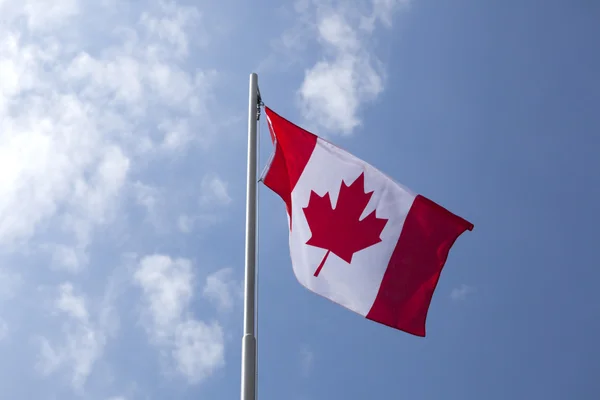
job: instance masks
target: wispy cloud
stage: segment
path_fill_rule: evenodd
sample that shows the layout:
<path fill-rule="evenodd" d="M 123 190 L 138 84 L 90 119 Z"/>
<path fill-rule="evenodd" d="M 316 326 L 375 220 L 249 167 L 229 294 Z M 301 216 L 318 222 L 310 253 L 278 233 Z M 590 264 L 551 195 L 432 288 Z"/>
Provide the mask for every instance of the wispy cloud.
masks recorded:
<path fill-rule="evenodd" d="M 62 244 L 43 244 L 41 247 L 49 251 L 51 258 L 51 264 L 54 269 L 72 273 L 78 273 L 88 263 L 88 256 L 83 248 L 76 246 L 70 246 Z"/>
<path fill-rule="evenodd" d="M 391 17 L 397 9 L 405 8 L 409 4 L 409 0 L 375 0 L 352 2 L 335 2 L 327 0 L 297 0 L 294 7 L 298 23 L 285 32 L 277 45 L 288 54 L 304 49 L 306 41 L 314 42 L 321 54 L 317 62 L 311 67 L 305 70 L 304 79 L 298 91 L 299 104 L 304 117 L 318 129 L 337 134 L 348 135 L 361 124 L 359 113 L 362 105 L 375 99 L 384 90 L 385 76 L 385 69 L 372 50 L 372 37 L 378 24 L 387 27 L 391 27 Z"/>
<path fill-rule="evenodd" d="M 180 5 L 175 3 L 163 2 L 160 5 L 164 14 L 158 15 L 147 12 L 143 13 L 140 18 L 140 22 L 147 30 L 160 37 L 173 46 L 175 53 L 178 57 L 186 57 L 189 53 L 189 43 L 187 27 L 195 25 L 199 22 L 201 15 L 198 9 L 194 7 Z M 206 35 L 199 38 L 201 42 L 206 39 Z"/>
<path fill-rule="evenodd" d="M 207 322 L 196 319 L 191 314 L 190 305 L 194 291 L 194 276 L 191 261 L 183 258 L 175 259 L 165 255 L 156 254 L 142 258 L 134 275 L 134 282 L 143 290 L 145 307 L 146 328 L 152 343 L 168 351 L 172 356 L 176 369 L 191 383 L 200 383 L 224 365 L 224 334 L 222 326 L 216 321 Z"/>
<path fill-rule="evenodd" d="M 84 298 L 73 293 L 74 289 L 71 283 L 65 283 L 59 286 L 59 296 L 55 304 L 56 308 L 60 311 L 65 313 L 76 320 L 84 321 L 88 321 L 88 313 Z"/>
<path fill-rule="evenodd" d="M 190 261 L 186 259 L 173 259 L 165 255 L 154 255 L 145 257 L 140 261 L 139 266 L 134 275 L 134 282 L 143 289 L 148 315 L 152 321 L 149 327 L 153 336 L 159 339 L 170 335 L 172 328 L 183 316 L 193 295 L 193 275 Z"/>
<path fill-rule="evenodd" d="M 452 289 L 451 293 L 450 294 L 451 299 L 455 301 L 466 300 L 467 296 L 473 293 L 475 289 L 472 287 L 465 284 L 461 284 L 459 287 Z"/>
<path fill-rule="evenodd" d="M 314 353 L 311 348 L 305 345 L 300 350 L 300 367 L 303 375 L 308 376 L 312 369 L 314 361 Z"/>
<path fill-rule="evenodd" d="M 229 194 L 228 183 L 216 174 L 208 174 L 203 177 L 200 190 L 201 192 L 201 197 L 200 202 L 204 205 L 221 206 L 230 204 L 232 200 L 231 196 Z"/>
<path fill-rule="evenodd" d="M 185 214 L 182 214 L 177 217 L 177 226 L 179 230 L 183 233 L 189 233 L 192 231 L 195 218 Z"/>
<path fill-rule="evenodd" d="M 85 255 L 95 227 L 109 223 L 114 217 L 131 174 L 132 164 L 157 152 L 178 150 L 194 142 L 204 145 L 209 142 L 212 130 L 208 112 L 213 70 L 189 71 L 184 67 L 190 44 L 187 38 L 200 16 L 196 9 L 167 2 L 154 3 L 134 21 L 119 19 L 119 8 L 97 6 L 93 11 L 113 19 L 116 27 L 108 34 L 108 45 L 99 51 L 85 42 L 86 35 L 77 35 L 72 31 L 86 28 L 77 18 L 89 5 L 73 0 L 63 0 L 51 3 L 30 0 L 23 2 L 5 1 L 0 4 L 3 23 L 0 27 L 0 68 L 3 78 L 0 87 L 0 165 L 4 171 L 0 185 L 0 246 L 7 247 L 36 236 L 36 228 L 51 218 L 57 218 L 53 224 L 59 242 L 49 243 L 54 249 L 54 265 L 78 272 L 87 261 Z M 23 34 L 20 20 L 24 16 L 29 34 Z"/>
<path fill-rule="evenodd" d="M 197 208 L 187 213 L 182 213 L 176 216 L 175 220 L 178 230 L 182 233 L 189 233 L 199 226 L 206 227 L 211 226 L 223 219 L 225 208 L 232 205 L 233 201 L 229 191 L 229 185 L 227 181 L 216 173 L 207 173 L 202 178 L 199 189 L 200 195 L 197 206 Z"/>
<path fill-rule="evenodd" d="M 144 183 L 138 180 L 132 184 L 135 201 L 145 212 L 146 221 L 157 230 L 162 230 L 165 226 L 165 213 L 168 208 L 165 200 L 164 190 L 158 187 Z"/>
<path fill-rule="evenodd" d="M 66 315 L 61 328 L 64 333 L 62 340 L 52 340 L 43 335 L 37 338 L 40 350 L 37 366 L 38 371 L 44 375 L 50 375 L 60 370 L 64 371 L 69 377 L 72 386 L 76 391 L 81 392 L 97 361 L 102 357 L 107 340 L 114 331 L 110 330 L 109 321 L 106 317 L 111 311 L 110 299 L 106 293 L 100 309 L 92 315 L 87 301 L 83 294 L 75 289 L 72 283 L 66 282 L 58 286 L 57 293 L 52 309 L 59 315 Z"/>
<path fill-rule="evenodd" d="M 223 268 L 211 274 L 206 278 L 206 282 L 203 289 L 203 295 L 208 299 L 215 304 L 218 309 L 223 312 L 231 311 L 237 301 L 241 300 L 243 293 L 243 289 L 242 282 L 234 279 L 233 274 L 233 269 L 229 268 Z"/>

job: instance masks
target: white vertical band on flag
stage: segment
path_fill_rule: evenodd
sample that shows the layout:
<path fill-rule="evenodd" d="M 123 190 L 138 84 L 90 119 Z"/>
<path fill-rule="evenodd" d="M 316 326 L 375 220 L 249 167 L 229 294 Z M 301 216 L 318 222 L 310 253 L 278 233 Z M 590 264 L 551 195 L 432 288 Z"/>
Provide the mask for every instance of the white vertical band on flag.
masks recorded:
<path fill-rule="evenodd" d="M 415 198 L 414 193 L 398 184 L 372 166 L 320 138 L 299 180 L 292 193 L 292 229 L 289 240 L 294 272 L 300 283 L 312 291 L 364 316 L 368 313 L 376 297 L 389 261 L 399 238 L 406 217 Z M 305 244 L 311 237 L 311 229 L 301 209 L 308 206 L 311 190 L 321 197 L 328 192 L 334 208 L 337 203 L 342 180 L 348 185 L 355 181 L 364 171 L 365 192 L 374 192 L 361 217 L 361 219 L 376 209 L 376 216 L 388 220 L 380 236 L 382 242 L 355 253 L 350 264 L 333 254 L 329 255 L 323 268 L 318 277 L 314 277 L 315 270 L 328 250 Z"/>

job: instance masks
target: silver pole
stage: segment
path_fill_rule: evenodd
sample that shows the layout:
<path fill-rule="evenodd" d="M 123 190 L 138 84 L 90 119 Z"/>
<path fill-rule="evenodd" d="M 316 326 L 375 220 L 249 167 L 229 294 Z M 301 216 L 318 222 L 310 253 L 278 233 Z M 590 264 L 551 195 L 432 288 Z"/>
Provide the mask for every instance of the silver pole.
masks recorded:
<path fill-rule="evenodd" d="M 256 73 L 251 73 L 249 83 L 249 101 L 248 134 L 247 179 L 246 222 L 245 267 L 244 302 L 244 317 L 242 345 L 241 388 L 241 400 L 256 400 L 256 352 L 255 319 L 256 279 L 255 269 L 256 253 L 256 216 L 257 210 L 256 206 L 257 192 L 257 124 L 258 110 L 257 106 L 258 98 L 258 77 Z"/>

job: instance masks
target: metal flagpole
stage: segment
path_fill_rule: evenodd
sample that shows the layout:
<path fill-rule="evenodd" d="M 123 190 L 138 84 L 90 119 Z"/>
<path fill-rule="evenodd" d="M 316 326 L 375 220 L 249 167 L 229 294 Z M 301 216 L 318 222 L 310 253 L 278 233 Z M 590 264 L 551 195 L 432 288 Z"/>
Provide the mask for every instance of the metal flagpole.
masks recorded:
<path fill-rule="evenodd" d="M 244 311 L 241 366 L 241 400 L 256 400 L 256 358 L 257 360 L 255 329 L 256 271 L 256 219 L 257 209 L 256 205 L 257 193 L 257 124 L 259 107 L 258 90 L 258 77 L 256 73 L 251 73 L 249 83 L 248 147 L 247 167 L 246 230 L 245 255 Z"/>

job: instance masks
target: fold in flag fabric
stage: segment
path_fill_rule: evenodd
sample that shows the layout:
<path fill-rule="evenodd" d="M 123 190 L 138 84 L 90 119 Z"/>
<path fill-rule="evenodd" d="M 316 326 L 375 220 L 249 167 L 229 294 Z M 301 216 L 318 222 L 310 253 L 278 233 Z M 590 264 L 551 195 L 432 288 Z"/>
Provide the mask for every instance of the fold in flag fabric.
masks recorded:
<path fill-rule="evenodd" d="M 472 224 L 430 200 L 397 183 L 374 167 L 319 137 L 299 127 L 265 107 L 268 124 L 275 151 L 262 176 L 263 183 L 282 198 L 286 206 L 290 231 L 289 242 L 293 270 L 300 283 L 308 289 L 369 319 L 417 336 L 425 336 L 426 318 L 433 294 L 449 252 L 455 241 L 464 231 L 474 229 Z"/>

